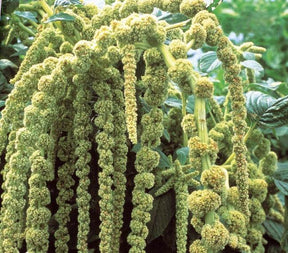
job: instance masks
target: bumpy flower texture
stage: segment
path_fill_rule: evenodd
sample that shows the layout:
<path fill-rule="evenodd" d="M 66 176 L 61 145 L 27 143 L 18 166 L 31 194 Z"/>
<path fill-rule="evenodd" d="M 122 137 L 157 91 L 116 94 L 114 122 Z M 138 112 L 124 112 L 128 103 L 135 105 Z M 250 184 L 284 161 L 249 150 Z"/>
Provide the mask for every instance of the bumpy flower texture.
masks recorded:
<path fill-rule="evenodd" d="M 277 155 L 271 151 L 270 143 L 259 130 L 248 130 L 243 85 L 240 75 L 242 66 L 238 63 L 244 51 L 253 52 L 256 58 L 266 50 L 248 43 L 235 47 L 224 34 L 216 16 L 208 11 L 205 0 L 107 0 L 104 8 L 98 8 L 92 4 L 75 4 L 50 7 L 46 1 L 38 1 L 33 7 L 43 18 L 34 41 L 29 48 L 16 76 L 10 81 L 14 86 L 5 103 L 0 120 L 0 144 L 2 184 L 0 219 L 0 252 L 7 253 L 22 252 L 89 252 L 96 244 L 100 253 L 115 253 L 125 251 L 132 253 L 145 253 L 149 234 L 149 224 L 155 203 L 171 190 L 175 193 L 176 243 L 177 253 L 190 253 L 219 252 L 230 248 L 243 252 L 264 252 L 263 237 L 265 231 L 262 225 L 267 215 L 282 223 L 284 210 L 276 194 L 278 190 L 272 177 L 277 167 Z M 198 49 L 206 44 L 214 48 L 224 71 L 224 80 L 229 89 L 225 112 L 214 98 L 214 83 L 212 78 L 196 71 L 188 57 L 188 53 Z M 174 25 L 153 16 L 155 8 L 172 13 L 179 13 L 188 19 Z M 67 13 L 74 21 L 45 22 L 53 14 Z M 191 214 L 191 223 L 198 235 L 197 240 L 190 240 L 193 236 L 188 236 L 189 210 Z M 20 39 L 26 40 L 28 36 L 21 34 Z M 195 101 L 195 106 L 191 106 L 191 101 Z"/>

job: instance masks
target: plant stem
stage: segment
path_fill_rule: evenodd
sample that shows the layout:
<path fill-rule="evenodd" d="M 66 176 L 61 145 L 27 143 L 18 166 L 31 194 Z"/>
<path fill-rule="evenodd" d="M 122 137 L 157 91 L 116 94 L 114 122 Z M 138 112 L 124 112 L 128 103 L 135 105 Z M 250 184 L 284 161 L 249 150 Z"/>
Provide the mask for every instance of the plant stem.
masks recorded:
<path fill-rule="evenodd" d="M 33 1 L 33 2 L 25 4 L 20 4 L 18 8 L 20 9 L 18 10 L 26 10 L 33 11 L 37 11 L 37 10 L 39 6 L 39 2 L 37 1 Z"/>
<path fill-rule="evenodd" d="M 182 27 L 188 24 L 191 20 L 192 19 L 187 19 L 189 20 L 185 20 L 185 21 L 173 24 L 166 27 L 165 26 L 166 31 L 167 31 L 177 28 Z"/>
<path fill-rule="evenodd" d="M 15 27 L 14 26 L 13 24 L 11 28 L 8 33 L 8 34 L 4 43 L 5 46 L 9 45 L 10 42 L 13 38 L 13 36 L 12 36 L 14 32 Z"/>
<path fill-rule="evenodd" d="M 208 144 L 209 139 L 208 136 L 208 131 L 206 121 L 206 106 L 205 99 L 203 98 L 199 98 L 195 96 L 195 106 L 194 113 L 198 130 L 200 141 L 203 143 Z M 206 155 L 202 156 L 202 171 L 209 169 L 211 165 L 210 159 L 207 153 Z"/>
<path fill-rule="evenodd" d="M 200 140 L 203 143 L 208 144 L 209 139 L 208 136 L 208 131 L 206 121 L 206 106 L 205 99 L 203 98 L 199 98 L 195 95 L 195 101 L 194 116 L 195 118 L 198 131 Z M 158 46 L 158 50 L 162 53 L 165 63 L 166 64 L 168 68 L 174 65 L 175 63 L 175 59 L 169 51 L 167 46 L 163 44 L 162 44 Z M 203 170 L 209 169 L 211 167 L 211 163 L 209 155 L 208 154 L 203 156 L 202 155 L 201 163 L 202 161 L 202 166 Z M 209 212 L 205 217 L 205 223 L 208 224 L 213 224 L 215 221 L 215 212 Z M 195 72 L 191 72 L 191 75 L 189 81 L 190 86 L 193 91 L 194 89 L 194 84 L 197 79 L 197 75 Z M 183 94 L 182 97 L 182 114 L 184 113 L 183 109 L 185 104 L 185 110 L 186 108 L 186 98 L 184 104 L 183 101 Z M 208 248 L 207 252 L 209 253 L 213 253 L 214 251 L 212 249 Z"/>
<path fill-rule="evenodd" d="M 183 119 L 186 115 L 186 111 L 187 99 L 187 94 L 183 92 L 182 93 L 181 95 L 182 99 L 182 117 Z M 188 138 L 187 134 L 183 131 L 183 145 L 185 148 L 188 144 Z"/>
<path fill-rule="evenodd" d="M 245 135 L 243 140 L 245 144 L 251 135 L 257 124 L 257 122 L 254 122 L 251 127 L 250 127 L 248 131 Z M 232 162 L 235 158 L 235 153 L 233 152 L 228 158 L 223 165 L 228 165 L 232 163 Z"/>
<path fill-rule="evenodd" d="M 166 45 L 162 44 L 158 46 L 158 49 L 162 54 L 164 58 L 165 63 L 168 68 L 174 65 L 175 63 L 175 59 L 171 53 Z"/>
<path fill-rule="evenodd" d="M 224 121 L 228 120 L 227 119 L 228 113 L 228 108 L 230 96 L 230 91 L 228 91 L 228 92 L 225 99 L 224 104 L 223 104 L 225 109 L 224 114 Z"/>
<path fill-rule="evenodd" d="M 22 30 L 26 32 L 30 35 L 34 37 L 35 37 L 36 34 L 30 29 L 27 27 L 22 24 L 24 23 L 18 22 L 17 23 L 17 24 Z"/>
<path fill-rule="evenodd" d="M 35 22 L 31 20 L 29 20 L 29 23 L 37 29 L 38 28 L 38 24 Z"/>
<path fill-rule="evenodd" d="M 187 43 L 186 47 L 189 51 L 190 47 L 191 49 L 194 43 L 195 43 L 195 39 L 193 39 Z"/>
<path fill-rule="evenodd" d="M 145 50 L 151 47 L 148 43 L 142 42 L 139 42 L 135 43 L 135 45 L 136 49 L 140 49 Z"/>
<path fill-rule="evenodd" d="M 45 0 L 40 0 L 39 2 L 41 6 L 48 15 L 48 16 L 52 16 L 53 15 L 53 11 L 49 5 L 47 4 Z"/>

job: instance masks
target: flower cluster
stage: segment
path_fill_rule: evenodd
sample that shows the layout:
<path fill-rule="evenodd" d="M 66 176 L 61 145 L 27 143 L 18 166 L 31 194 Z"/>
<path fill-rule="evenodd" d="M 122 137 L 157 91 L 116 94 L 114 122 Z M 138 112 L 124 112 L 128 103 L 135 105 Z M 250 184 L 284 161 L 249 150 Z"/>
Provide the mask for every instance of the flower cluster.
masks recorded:
<path fill-rule="evenodd" d="M 75 209 L 77 216 L 77 244 L 74 248 L 81 252 L 88 252 L 91 245 L 99 244 L 100 253 L 114 253 L 122 251 L 123 241 L 127 241 L 130 253 L 144 253 L 149 233 L 148 224 L 155 197 L 160 197 L 172 189 L 175 193 L 176 243 L 178 253 L 186 253 L 189 244 L 189 253 L 214 252 L 231 249 L 243 252 L 264 252 L 264 230 L 262 224 L 268 215 L 279 223 L 283 222 L 283 208 L 276 194 L 278 190 L 273 180 L 273 175 L 277 167 L 277 156 L 271 149 L 269 142 L 260 131 L 251 129 L 247 132 L 245 101 L 243 94 L 243 83 L 240 77 L 241 65 L 237 63 L 243 59 L 243 51 L 253 52 L 258 58 L 265 50 L 248 42 L 238 47 L 234 46 L 224 34 L 215 15 L 207 11 L 205 0 L 129 0 L 119 1 L 107 0 L 104 8 L 99 9 L 93 5 L 58 5 L 53 11 L 45 1 L 38 1 L 49 15 L 63 13 L 73 17 L 73 21 L 60 21 L 43 23 L 18 72 L 11 82 L 16 85 L 8 98 L 0 120 L 0 153 L 5 153 L 5 164 L 1 173 L 3 177 L 0 218 L 0 251 L 6 253 L 22 251 L 33 252 L 70 252 L 74 231 L 70 228 Z M 216 53 L 224 70 L 224 78 L 229 90 L 225 103 L 225 113 L 213 96 L 215 86 L 210 77 L 197 72 L 186 54 L 201 47 L 205 44 L 217 48 Z M 189 20 L 172 25 L 158 20 L 152 13 L 155 7 L 165 11 L 184 14 Z M 192 214 L 191 223 L 200 238 L 189 243 L 188 229 L 189 209 Z M 247 81 L 253 81 L 253 73 L 247 72 Z M 54 217 L 57 224 L 55 229 L 50 228 Z M 96 224 L 99 233 L 93 230 Z M 92 222 L 99 219 L 99 225 Z M 207 117 L 207 107 L 211 117 Z"/>

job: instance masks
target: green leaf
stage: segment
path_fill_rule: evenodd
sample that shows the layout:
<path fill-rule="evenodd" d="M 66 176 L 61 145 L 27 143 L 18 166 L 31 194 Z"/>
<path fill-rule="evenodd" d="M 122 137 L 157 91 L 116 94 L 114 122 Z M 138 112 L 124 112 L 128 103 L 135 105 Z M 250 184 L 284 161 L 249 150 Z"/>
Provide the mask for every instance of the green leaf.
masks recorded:
<path fill-rule="evenodd" d="M 171 141 L 169 131 L 168 133 L 167 129 L 164 129 L 163 134 L 164 138 L 169 142 Z"/>
<path fill-rule="evenodd" d="M 161 236 L 164 231 L 170 222 L 175 213 L 175 195 L 173 191 L 168 191 L 168 192 L 160 196 L 155 198 L 153 204 L 153 208 L 150 213 L 151 213 L 151 219 L 147 226 L 149 230 L 149 233 L 147 239 L 147 243 L 148 243 L 160 236 Z M 153 188 L 153 190 L 149 192 L 151 194 L 157 190 Z"/>
<path fill-rule="evenodd" d="M 275 240 L 280 243 L 282 235 L 283 235 L 284 229 L 283 225 L 275 221 L 270 219 L 266 219 L 263 224 L 268 235 Z"/>
<path fill-rule="evenodd" d="M 16 56 L 25 55 L 28 49 L 28 47 L 21 43 L 16 44 L 12 45 L 13 48 L 16 52 L 15 53 L 11 55 L 11 57 Z"/>
<path fill-rule="evenodd" d="M 211 4 L 207 7 L 208 11 L 210 11 L 211 12 L 212 11 L 216 9 L 214 8 L 216 8 L 221 4 L 223 0 L 213 0 Z M 206 0 L 206 2 L 207 4 L 207 0 Z"/>
<path fill-rule="evenodd" d="M 60 13 L 53 15 L 48 18 L 47 21 L 43 22 L 46 23 L 58 21 L 68 21 L 70 22 L 75 20 L 75 17 L 72 16 L 66 13 Z"/>
<path fill-rule="evenodd" d="M 5 101 L 1 100 L 0 101 L 0 108 L 4 107 L 5 105 Z"/>
<path fill-rule="evenodd" d="M 182 148 L 181 148 L 177 150 L 176 149 L 177 158 L 182 165 L 185 165 L 186 162 L 189 154 L 189 149 L 188 147 L 184 147 Z"/>
<path fill-rule="evenodd" d="M 216 52 L 212 51 L 207 51 L 209 52 L 204 53 L 199 60 L 199 66 L 200 70 L 206 73 L 210 72 L 218 68 L 222 64 L 221 61 L 218 60 Z"/>
<path fill-rule="evenodd" d="M 170 159 L 158 148 L 157 148 L 154 150 L 158 152 L 160 156 L 160 160 L 158 166 L 156 167 L 162 168 L 160 169 L 169 168 L 172 166 Z"/>
<path fill-rule="evenodd" d="M 278 162 L 278 168 L 273 175 L 275 184 L 280 191 L 281 192 L 285 195 L 288 196 L 288 162 L 282 163 Z"/>
<path fill-rule="evenodd" d="M 138 143 L 134 145 L 131 150 L 132 152 L 137 153 L 141 148 L 141 143 Z"/>
<path fill-rule="evenodd" d="M 195 99 L 194 95 L 190 95 L 190 97 L 189 95 L 187 101 L 186 110 L 187 112 L 193 114 L 194 112 Z"/>
<path fill-rule="evenodd" d="M 255 54 L 250 52 L 243 52 L 243 54 L 242 54 L 244 58 L 244 59 L 249 60 L 255 60 Z"/>
<path fill-rule="evenodd" d="M 159 17 L 159 20 L 164 20 L 170 24 L 173 24 L 178 23 L 184 21 L 188 19 L 185 15 L 178 13 L 173 14 L 169 13 L 170 14 L 165 13 L 163 16 Z"/>
<path fill-rule="evenodd" d="M 18 68 L 18 66 L 16 65 L 11 61 L 7 59 L 1 59 L 0 62 L 0 69 L 1 71 L 9 67 L 14 68 Z"/>
<path fill-rule="evenodd" d="M 168 107 L 177 108 L 181 109 L 182 107 L 182 100 L 174 97 L 169 97 L 169 98 L 165 100 L 164 104 L 168 106 Z M 186 111 L 189 113 L 193 113 L 194 109 L 194 101 L 195 103 L 194 96 L 192 95 L 190 95 L 187 99 Z"/>
<path fill-rule="evenodd" d="M 263 72 L 264 70 L 261 64 L 260 64 L 254 60 L 247 60 L 240 63 L 240 64 L 245 67 L 253 70 L 257 72 Z"/>
<path fill-rule="evenodd" d="M 179 99 L 174 97 L 170 97 L 166 99 L 164 103 L 166 105 L 170 107 L 173 107 L 181 109 L 182 107 L 182 103 L 181 99 Z"/>
<path fill-rule="evenodd" d="M 259 121 L 259 122 L 262 126 L 267 127 L 273 128 L 283 126 L 287 124 L 288 122 L 288 96 L 285 96 L 285 97 L 277 99 L 277 100 L 273 105 L 269 107 L 261 117 Z"/>
<path fill-rule="evenodd" d="M 7 79 L 6 78 L 2 72 L 0 72 L 0 88 L 1 86 L 0 90 L 2 90 L 3 86 L 7 83 Z"/>
<path fill-rule="evenodd" d="M 38 22 L 36 18 L 38 16 L 34 13 L 29 11 L 14 11 L 14 14 L 18 16 L 19 17 L 25 18 L 26 19 L 37 23 Z"/>
<path fill-rule="evenodd" d="M 272 79 L 273 78 L 268 78 L 268 80 L 264 81 L 263 81 L 260 83 L 255 83 L 249 84 L 249 88 L 258 90 L 268 94 L 276 91 L 282 94 L 288 94 L 288 87 L 287 83 L 281 82 L 277 82 Z"/>
<path fill-rule="evenodd" d="M 278 100 L 266 94 L 262 93 L 258 91 L 250 91 L 245 94 L 246 98 L 246 104 L 248 116 L 256 121 L 258 121 L 267 110 L 270 107 Z"/>
<path fill-rule="evenodd" d="M 82 4 L 81 1 L 77 0 L 55 0 L 54 4 L 54 8 L 56 8 L 57 6 L 61 6 L 76 5 L 80 5 Z"/>

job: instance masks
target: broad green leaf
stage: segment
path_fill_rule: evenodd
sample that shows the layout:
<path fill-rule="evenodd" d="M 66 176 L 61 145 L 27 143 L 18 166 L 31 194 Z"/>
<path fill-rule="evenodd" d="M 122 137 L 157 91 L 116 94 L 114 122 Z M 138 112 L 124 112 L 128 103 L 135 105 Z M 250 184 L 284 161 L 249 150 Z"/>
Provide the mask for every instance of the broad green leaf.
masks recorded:
<path fill-rule="evenodd" d="M 138 143 L 134 145 L 131 150 L 132 152 L 137 153 L 141 148 L 141 143 Z"/>
<path fill-rule="evenodd" d="M 216 69 L 222 64 L 221 61 L 218 60 L 216 52 L 212 51 L 211 51 L 204 53 L 199 60 L 199 66 L 200 70 L 207 73 L 208 72 L 210 72 Z"/>
<path fill-rule="evenodd" d="M 283 126 L 287 124 L 288 122 L 288 96 L 285 96 L 285 97 L 277 99 L 277 100 L 273 105 L 269 107 L 261 117 L 259 121 L 259 122 L 262 126 L 267 127 L 273 128 Z"/>
<path fill-rule="evenodd" d="M 270 107 L 278 100 L 266 94 L 262 93 L 258 91 L 250 91 L 245 94 L 246 98 L 246 106 L 247 108 L 248 116 L 257 121 L 258 121 L 267 110 Z"/>
<path fill-rule="evenodd" d="M 5 101 L 1 100 L 0 101 L 0 108 L 4 107 L 5 105 Z"/>
<path fill-rule="evenodd" d="M 153 204 L 153 208 L 150 213 L 151 213 L 151 219 L 147 226 L 149 230 L 149 234 L 147 238 L 148 243 L 160 236 L 161 236 L 164 231 L 170 222 L 175 213 L 175 196 L 174 192 L 170 190 L 166 193 L 160 196 L 155 198 Z M 157 190 L 153 188 L 153 190 L 148 193 L 152 194 Z"/>
<path fill-rule="evenodd" d="M 170 159 L 158 148 L 157 148 L 154 150 L 158 152 L 160 156 L 160 160 L 158 166 L 158 167 L 162 169 L 166 168 L 170 168 L 172 166 L 171 163 Z"/>
<path fill-rule="evenodd" d="M 282 235 L 283 235 L 284 229 L 283 224 L 281 224 L 275 221 L 270 219 L 266 219 L 263 224 L 265 228 L 266 232 L 269 236 L 275 240 L 280 243 Z"/>
<path fill-rule="evenodd" d="M 225 101 L 225 96 L 214 96 L 214 98 L 217 102 L 218 104 L 222 105 Z"/>
<path fill-rule="evenodd" d="M 54 8 L 58 7 L 56 6 L 60 6 L 75 5 L 80 5 L 82 4 L 81 1 L 77 0 L 55 0 L 54 4 Z"/>
<path fill-rule="evenodd" d="M 194 109 L 195 101 L 194 95 L 190 95 L 190 97 L 189 95 L 187 101 L 186 110 L 187 112 L 192 114 L 194 113 Z"/>
<path fill-rule="evenodd" d="M 165 14 L 161 17 L 159 17 L 159 20 L 164 20 L 170 24 L 178 23 L 184 21 L 188 19 L 185 15 L 178 13 L 173 14 L 169 13 L 168 15 L 167 13 Z"/>
<path fill-rule="evenodd" d="M 263 81 L 260 83 L 255 83 L 249 84 L 249 88 L 255 89 L 265 93 L 270 94 L 272 90 L 272 92 L 278 91 L 276 92 L 283 94 L 288 94 L 288 87 L 287 83 L 283 82 L 279 82 L 275 81 L 271 78 L 267 78 L 269 79 L 265 81 Z"/>
<path fill-rule="evenodd" d="M 242 62 L 240 62 L 241 65 L 245 67 L 253 70 L 257 72 L 263 72 L 264 70 L 262 66 L 260 65 L 262 64 L 260 64 L 254 60 L 246 60 Z"/>
<path fill-rule="evenodd" d="M 6 78 L 2 72 L 0 72 L 0 90 L 2 90 L 3 86 L 7 83 L 7 79 Z"/>
<path fill-rule="evenodd" d="M 166 103 L 164 104 L 170 107 L 171 107 L 175 108 L 174 107 L 181 109 L 182 107 L 182 101 L 179 99 L 174 97 L 170 97 L 166 99 L 164 103 Z"/>
<path fill-rule="evenodd" d="M 16 56 L 25 55 L 28 49 L 28 47 L 21 43 L 16 44 L 12 45 L 13 48 L 16 52 L 15 53 L 11 55 L 11 57 Z"/>
<path fill-rule="evenodd" d="M 284 163 L 280 163 L 279 161 L 278 166 L 278 168 L 274 174 L 274 176 L 273 174 L 275 184 L 280 191 L 281 192 L 285 195 L 288 196 L 288 162 Z"/>
<path fill-rule="evenodd" d="M 184 147 L 176 150 L 177 158 L 182 165 L 185 165 L 186 162 L 189 154 L 189 149 L 188 147 Z"/>
<path fill-rule="evenodd" d="M 14 14 L 18 16 L 26 19 L 37 23 L 38 22 L 36 18 L 38 16 L 34 13 L 29 11 L 14 11 Z"/>
<path fill-rule="evenodd" d="M 244 59 L 249 60 L 255 60 L 255 54 L 251 52 L 243 52 L 243 54 L 242 54 L 244 58 Z"/>
<path fill-rule="evenodd" d="M 164 129 L 163 134 L 163 135 L 168 142 L 170 142 L 171 141 L 169 131 L 168 133 L 167 129 Z"/>
<path fill-rule="evenodd" d="M 207 7 L 208 11 L 212 11 L 216 9 L 214 8 L 218 8 L 216 7 L 221 4 L 223 0 L 205 0 Z"/>
<path fill-rule="evenodd" d="M 180 99 L 173 97 L 169 97 L 169 98 L 165 100 L 164 104 L 168 106 L 168 107 L 177 108 L 181 109 L 182 107 L 182 103 L 181 99 Z M 193 113 L 194 109 L 194 96 L 192 95 L 187 98 L 186 111 L 189 113 Z"/>
<path fill-rule="evenodd" d="M 60 13 L 53 15 L 48 18 L 47 21 L 43 22 L 46 23 L 58 21 L 68 21 L 70 22 L 75 20 L 75 17 L 72 16 L 66 13 Z"/>
<path fill-rule="evenodd" d="M 9 67 L 14 68 L 18 68 L 18 66 L 16 65 L 11 61 L 7 59 L 1 59 L 0 62 L 0 69 L 1 71 Z"/>

